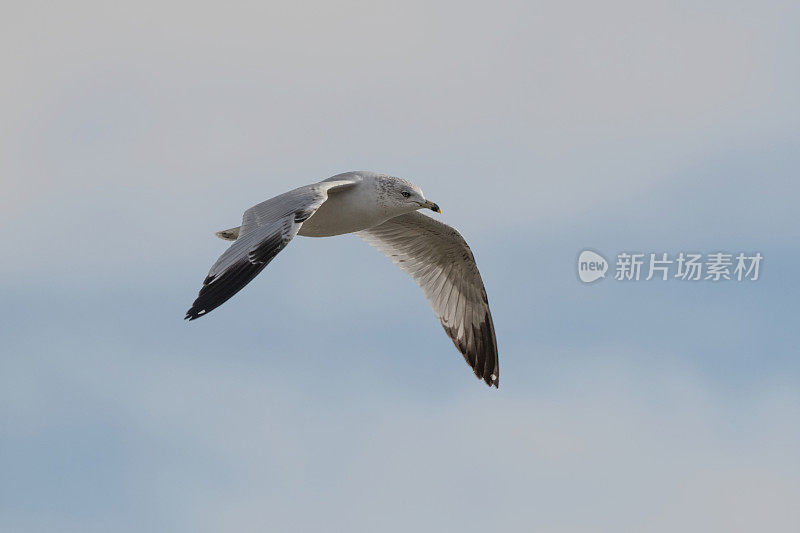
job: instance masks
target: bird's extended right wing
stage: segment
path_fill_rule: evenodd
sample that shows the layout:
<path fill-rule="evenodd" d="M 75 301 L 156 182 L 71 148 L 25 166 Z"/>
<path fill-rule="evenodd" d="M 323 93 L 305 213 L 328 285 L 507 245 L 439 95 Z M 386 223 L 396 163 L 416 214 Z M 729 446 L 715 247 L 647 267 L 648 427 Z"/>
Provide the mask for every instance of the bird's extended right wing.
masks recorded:
<path fill-rule="evenodd" d="M 499 387 L 499 364 L 495 332 L 485 289 L 471 250 L 461 235 L 453 228 L 437 220 L 417 212 L 413 212 L 393 218 L 373 228 L 355 233 L 389 258 L 401 269 L 412 277 L 422 289 L 445 330 L 473 370 L 477 377 L 484 380 L 487 385 Z"/>

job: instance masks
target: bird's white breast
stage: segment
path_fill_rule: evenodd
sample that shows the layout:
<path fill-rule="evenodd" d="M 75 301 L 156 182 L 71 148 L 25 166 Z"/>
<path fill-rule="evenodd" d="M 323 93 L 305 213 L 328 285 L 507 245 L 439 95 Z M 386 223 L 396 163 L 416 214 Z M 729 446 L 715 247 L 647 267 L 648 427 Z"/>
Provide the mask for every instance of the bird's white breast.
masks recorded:
<path fill-rule="evenodd" d="M 366 181 L 341 191 L 331 191 L 328 198 L 312 216 L 304 222 L 298 233 L 300 236 L 321 237 L 339 235 L 358 231 L 373 227 L 396 215 L 380 205 L 374 185 L 371 181 Z"/>

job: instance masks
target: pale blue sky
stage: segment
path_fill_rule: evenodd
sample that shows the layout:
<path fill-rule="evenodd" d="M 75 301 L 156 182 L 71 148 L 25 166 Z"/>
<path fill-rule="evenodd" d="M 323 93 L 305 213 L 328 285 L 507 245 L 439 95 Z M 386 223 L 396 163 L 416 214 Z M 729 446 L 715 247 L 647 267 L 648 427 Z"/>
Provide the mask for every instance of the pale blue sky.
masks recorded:
<path fill-rule="evenodd" d="M 800 373 L 797 316 L 799 109 L 798 7 L 790 3 L 664 2 L 336 3 L 254 3 L 215 7 L 173 2 L 121 6 L 81 2 L 57 7 L 27 3 L 7 7 L 0 23 L 3 82 L 0 86 L 0 228 L 4 253 L 0 262 L 0 528 L 4 531 L 479 531 L 797 531 L 800 527 Z M 410 279 L 358 238 L 297 239 L 247 289 L 204 319 L 188 324 L 182 319 L 211 263 L 226 246 L 212 232 L 237 224 L 244 208 L 293 187 L 356 168 L 389 172 L 415 181 L 470 242 L 484 277 L 497 330 L 503 384 L 491 391 L 473 377 Z M 760 251 L 765 258 L 756 283 L 578 283 L 574 259 L 586 247 L 603 252 Z"/>

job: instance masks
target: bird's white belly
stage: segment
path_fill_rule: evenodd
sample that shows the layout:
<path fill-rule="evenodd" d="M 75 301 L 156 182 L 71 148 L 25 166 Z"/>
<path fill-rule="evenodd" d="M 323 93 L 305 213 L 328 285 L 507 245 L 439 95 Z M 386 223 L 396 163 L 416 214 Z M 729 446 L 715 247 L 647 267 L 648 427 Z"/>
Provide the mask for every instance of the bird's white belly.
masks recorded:
<path fill-rule="evenodd" d="M 375 205 L 374 200 L 370 201 L 352 190 L 336 194 L 332 194 L 309 219 L 305 221 L 298 232 L 300 236 L 319 237 L 335 236 L 362 230 L 372 227 L 382 223 L 390 218 L 391 214 Z"/>

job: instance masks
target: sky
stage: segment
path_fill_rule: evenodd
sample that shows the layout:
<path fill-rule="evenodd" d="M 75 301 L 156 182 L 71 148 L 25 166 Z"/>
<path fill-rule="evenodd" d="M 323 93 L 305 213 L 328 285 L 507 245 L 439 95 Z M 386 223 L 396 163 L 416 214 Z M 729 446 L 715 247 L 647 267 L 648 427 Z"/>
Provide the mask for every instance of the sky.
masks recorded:
<path fill-rule="evenodd" d="M 0 247 L 0 531 L 484 531 L 488 529 L 549 532 L 796 531 L 800 529 L 800 336 L 797 329 L 800 72 L 799 6 L 791 2 L 343 2 L 136 2 L 13 3 L 0 16 Z M 357 237 L 296 238 L 249 287 L 201 321 L 182 321 L 208 269 L 226 245 L 213 232 L 240 224 L 243 209 L 289 189 L 350 170 L 376 170 L 412 180 L 443 209 L 440 219 L 458 228 L 472 247 L 489 295 L 498 340 L 502 387 L 491 390 L 473 377 L 411 279 Z M 623 251 L 763 254 L 758 281 L 615 281 L 614 256 Z M 607 278 L 587 285 L 578 280 L 575 260 L 583 249 L 597 250 L 613 264 Z"/>

